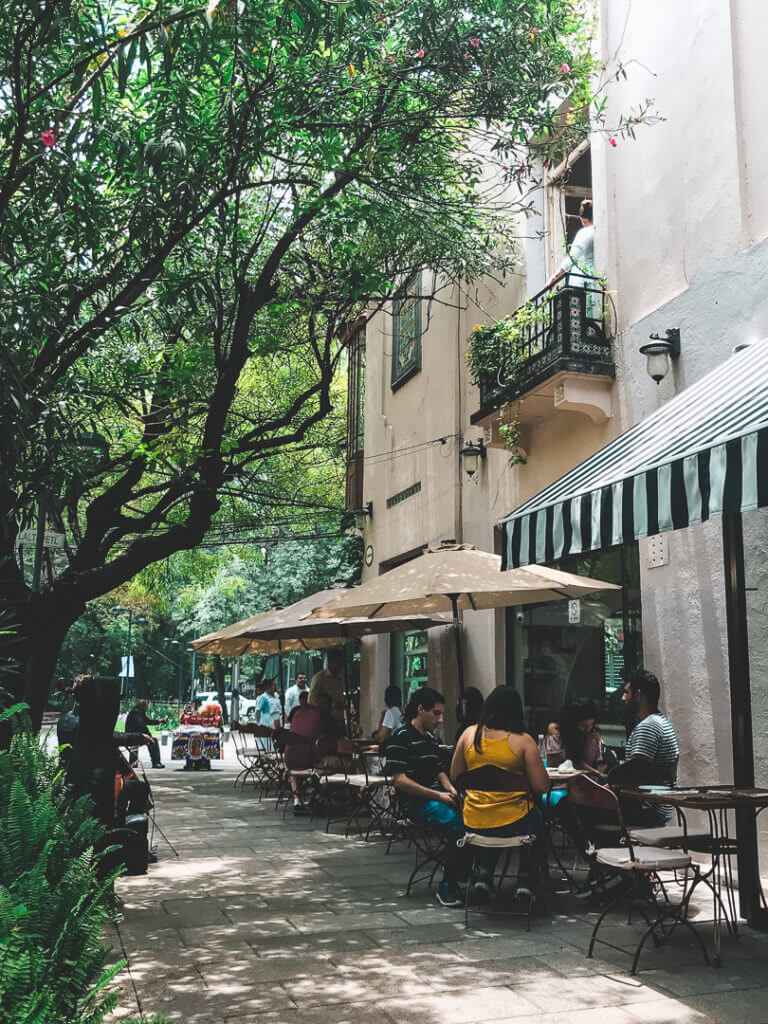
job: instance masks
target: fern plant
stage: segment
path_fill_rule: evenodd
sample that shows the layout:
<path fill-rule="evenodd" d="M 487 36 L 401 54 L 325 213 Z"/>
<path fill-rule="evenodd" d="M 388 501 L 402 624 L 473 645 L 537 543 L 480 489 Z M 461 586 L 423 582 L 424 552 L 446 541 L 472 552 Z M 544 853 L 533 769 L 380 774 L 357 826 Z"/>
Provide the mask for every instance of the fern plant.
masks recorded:
<path fill-rule="evenodd" d="M 93 816 L 89 798 L 70 799 L 56 761 L 36 742 L 24 706 L 18 705 L 0 714 L 0 723 L 10 722 L 13 734 L 9 749 L 0 751 L 0 829 L 4 838 L 0 846 L 0 1024 L 98 1024 L 117 1003 L 117 993 L 106 989 L 123 964 L 107 967 L 111 951 L 100 942 L 103 925 L 114 915 L 113 883 L 119 871 L 105 876 L 98 866 L 105 852 L 106 832 Z"/>

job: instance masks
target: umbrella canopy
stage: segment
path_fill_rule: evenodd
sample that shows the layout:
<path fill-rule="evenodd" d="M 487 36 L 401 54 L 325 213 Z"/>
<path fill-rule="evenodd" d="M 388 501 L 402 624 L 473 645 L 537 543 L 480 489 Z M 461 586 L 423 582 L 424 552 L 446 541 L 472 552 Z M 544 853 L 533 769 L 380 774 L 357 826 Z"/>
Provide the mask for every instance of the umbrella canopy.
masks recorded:
<path fill-rule="evenodd" d="M 313 610 L 343 595 L 355 593 L 359 589 L 345 584 L 339 584 L 310 596 L 285 608 L 271 612 L 233 633 L 233 639 L 245 639 L 276 644 L 275 650 L 297 650 L 340 645 L 348 639 L 381 633 L 415 629 L 423 630 L 432 626 L 448 624 L 446 619 L 432 617 L 419 610 L 373 619 L 364 616 L 354 618 L 342 615 L 324 615 L 322 620 L 309 616 Z"/>
<path fill-rule="evenodd" d="M 338 584 L 333 587 L 316 593 L 283 609 L 275 609 L 255 615 L 192 641 L 191 645 L 197 653 L 215 654 L 238 657 L 247 654 L 276 654 L 293 651 L 313 650 L 337 646 L 349 639 L 363 636 L 409 629 L 426 629 L 432 626 L 448 624 L 448 620 L 418 613 L 400 617 L 380 618 L 374 621 L 364 617 L 355 619 L 335 616 L 321 620 L 307 618 L 311 611 L 325 602 L 355 589 L 346 584 Z"/>
<path fill-rule="evenodd" d="M 458 612 L 462 610 L 477 610 L 538 603 L 556 599 L 579 598 L 600 590 L 620 589 L 617 585 L 536 565 L 501 572 L 501 556 L 475 549 L 473 545 L 445 543 L 438 548 L 429 549 L 419 556 L 314 609 L 312 617 L 320 619 L 337 615 L 366 616 L 373 621 L 380 617 L 428 614 L 452 611 L 460 698 L 464 696 L 464 675 Z"/>
<path fill-rule="evenodd" d="M 249 643 L 248 639 L 238 636 L 239 630 L 255 623 L 271 614 L 273 610 L 269 610 L 239 621 L 231 625 L 218 630 L 191 641 L 191 645 L 197 654 L 212 654 L 233 657 L 238 657 L 246 653 L 271 653 L 268 651 L 252 651 L 246 650 Z"/>
<path fill-rule="evenodd" d="M 313 609 L 312 619 L 341 615 L 370 617 L 430 614 L 448 611 L 476 610 L 537 603 L 556 599 L 577 598 L 602 590 L 620 589 L 617 585 L 537 565 L 528 566 L 502 572 L 500 556 L 478 550 L 470 545 L 445 545 L 435 549 L 429 549 L 419 556 Z"/>

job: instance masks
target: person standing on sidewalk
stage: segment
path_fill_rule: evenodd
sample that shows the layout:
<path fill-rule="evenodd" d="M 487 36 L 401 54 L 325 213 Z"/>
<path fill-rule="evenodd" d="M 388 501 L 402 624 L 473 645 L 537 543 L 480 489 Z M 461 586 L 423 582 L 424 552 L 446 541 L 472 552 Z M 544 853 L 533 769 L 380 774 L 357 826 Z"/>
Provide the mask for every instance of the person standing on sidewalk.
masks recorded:
<path fill-rule="evenodd" d="M 282 723 L 282 707 L 280 698 L 277 694 L 277 683 L 274 678 L 265 680 L 265 690 L 259 698 L 256 705 L 257 723 L 270 728 L 278 728 Z"/>
<path fill-rule="evenodd" d="M 285 714 L 287 720 L 293 709 L 300 704 L 300 693 L 307 693 L 307 697 L 309 696 L 307 674 L 303 672 L 299 672 L 296 676 L 295 684 L 288 688 L 285 692 Z"/>

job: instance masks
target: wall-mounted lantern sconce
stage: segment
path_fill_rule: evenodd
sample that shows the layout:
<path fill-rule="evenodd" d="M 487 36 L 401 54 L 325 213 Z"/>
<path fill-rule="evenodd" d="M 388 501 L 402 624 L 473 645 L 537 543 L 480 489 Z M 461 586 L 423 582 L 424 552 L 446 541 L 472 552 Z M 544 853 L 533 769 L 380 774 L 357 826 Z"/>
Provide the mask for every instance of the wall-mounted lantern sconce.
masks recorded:
<path fill-rule="evenodd" d="M 464 468 L 468 476 L 472 478 L 478 470 L 480 460 L 486 458 L 486 448 L 482 438 L 478 438 L 476 442 L 469 441 L 460 449 L 459 453 L 464 459 Z"/>
<path fill-rule="evenodd" d="M 373 501 L 368 501 L 365 505 L 360 508 L 353 511 L 354 518 L 356 527 L 360 529 L 364 528 L 368 519 L 372 519 L 373 515 Z"/>
<path fill-rule="evenodd" d="M 667 329 L 664 337 L 654 334 L 650 335 L 650 343 L 640 347 L 639 352 L 647 356 L 647 371 L 650 377 L 658 384 L 667 374 L 669 370 L 669 360 L 679 358 L 681 350 L 680 329 Z"/>

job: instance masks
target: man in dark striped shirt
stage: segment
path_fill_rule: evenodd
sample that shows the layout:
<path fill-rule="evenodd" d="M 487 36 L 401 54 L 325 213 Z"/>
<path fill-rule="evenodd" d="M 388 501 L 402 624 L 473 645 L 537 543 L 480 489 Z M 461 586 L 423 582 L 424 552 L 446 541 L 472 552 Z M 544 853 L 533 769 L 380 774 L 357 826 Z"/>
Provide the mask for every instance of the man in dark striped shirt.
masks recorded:
<path fill-rule="evenodd" d="M 386 748 L 386 765 L 401 799 L 404 811 L 412 821 L 430 826 L 445 837 L 443 880 L 438 884 L 437 899 L 443 906 L 463 906 L 458 887 L 468 879 L 472 856 L 470 847 L 458 848 L 455 841 L 465 833 L 456 791 L 440 764 L 438 743 L 433 734 L 444 718 L 445 697 L 431 687 L 421 687 L 411 697 L 404 711 L 405 724 L 392 733 Z"/>

